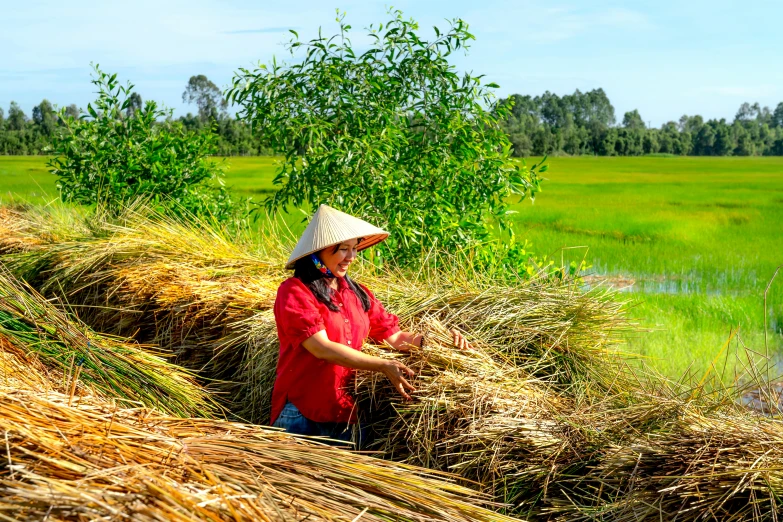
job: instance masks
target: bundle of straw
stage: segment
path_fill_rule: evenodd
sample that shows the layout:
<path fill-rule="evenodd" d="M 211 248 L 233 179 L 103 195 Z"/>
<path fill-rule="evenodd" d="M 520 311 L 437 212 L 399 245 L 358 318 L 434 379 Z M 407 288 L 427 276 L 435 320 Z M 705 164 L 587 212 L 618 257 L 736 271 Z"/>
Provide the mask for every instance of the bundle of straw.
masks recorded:
<path fill-rule="evenodd" d="M 777 521 L 783 512 L 783 429 L 781 422 L 758 416 L 743 410 L 728 410 L 707 415 L 695 408 L 682 409 L 681 401 L 675 408 L 681 411 L 668 424 L 655 431 L 640 434 L 623 444 L 607 444 L 583 474 L 562 481 L 559 498 L 553 498 L 545 512 L 549 517 L 564 520 L 606 520 L 629 521 L 688 520 Z M 659 409 L 661 405 L 648 404 L 648 410 Z"/>
<path fill-rule="evenodd" d="M 19 207 L 0 207 L 0 254 L 4 254 L 13 252 L 24 251 L 39 245 L 44 241 L 41 238 L 37 237 L 36 230 L 28 220 L 23 209 Z"/>
<path fill-rule="evenodd" d="M 416 332 L 422 318 L 436 318 L 449 328 L 461 329 L 470 339 L 495 352 L 501 359 L 550 383 L 557 389 L 569 395 L 582 395 L 586 392 L 604 393 L 610 388 L 627 390 L 632 386 L 625 368 L 630 356 L 616 351 L 620 333 L 632 327 L 623 316 L 625 303 L 616 299 L 609 291 L 598 289 L 584 293 L 575 283 L 533 280 L 508 284 L 486 276 L 474 269 L 453 272 L 440 269 L 422 270 L 413 276 L 399 272 L 379 276 L 371 274 L 366 282 L 387 307 L 400 317 L 402 326 Z M 459 265 L 456 259 L 443 259 L 448 266 Z M 576 389 L 594 385 L 594 390 Z"/>
<path fill-rule="evenodd" d="M 375 348 L 378 355 L 400 359 L 416 371 L 414 402 L 406 402 L 376 374 L 362 374 L 356 386 L 370 420 L 380 426 L 375 444 L 395 459 L 453 472 L 481 484 L 481 489 L 512 506 L 512 512 L 540 520 L 585 521 L 729 520 L 744 521 L 778 520 L 783 492 L 783 422 L 758 416 L 731 402 L 696 397 L 658 382 L 639 381 L 638 394 L 629 397 L 625 392 L 599 403 L 579 404 L 557 392 L 554 387 L 489 355 L 490 349 L 478 345 L 475 350 L 459 351 L 449 346 L 451 336 L 439 322 L 431 320 L 420 326 L 427 331 L 428 345 L 404 355 Z"/>
<path fill-rule="evenodd" d="M 88 225 L 95 220 L 94 216 L 89 217 L 73 207 L 55 206 L 43 208 L 30 205 L 0 206 L 0 254 L 28 251 L 44 245 L 93 234 Z"/>
<path fill-rule="evenodd" d="M 366 422 L 371 424 L 376 437 L 375 444 L 392 458 L 458 474 L 481 485 L 485 491 L 519 509 L 521 503 L 545 495 L 546 484 L 555 479 L 559 470 L 582 458 L 580 448 L 585 442 L 561 420 L 574 410 L 573 402 L 552 389 L 551 385 L 510 364 L 503 364 L 478 342 L 472 349 L 461 351 L 451 347 L 451 335 L 439 321 L 430 318 L 419 325 L 427 330 L 427 344 L 403 354 L 375 349 L 379 356 L 399 359 L 417 373 L 412 382 L 416 388 L 413 402 L 402 401 L 385 379 L 374 373 L 362 373 L 357 381 L 357 393 L 361 400 Z"/>
<path fill-rule="evenodd" d="M 381 434 L 375 443 L 395 459 L 455 472 L 519 511 L 542 519 L 697 520 L 713 517 L 737 520 L 777 520 L 783 459 L 780 454 L 779 423 L 669 387 L 668 383 L 631 373 L 612 348 L 614 332 L 623 327 L 622 304 L 602 292 L 585 293 L 567 283 L 534 280 L 508 286 L 471 271 L 424 271 L 420 274 L 378 273 L 368 269 L 355 274 L 412 330 L 426 330 L 430 346 L 402 355 L 377 351 L 387 357 L 399 357 L 418 372 L 416 402 L 405 403 L 375 376 L 362 376 L 356 385 L 365 411 Z M 103 331 L 135 334 L 138 339 L 158 343 L 205 377 L 235 381 L 220 388 L 238 401 L 230 404 L 238 416 L 266 422 L 278 346 L 271 308 L 277 286 L 284 279 L 285 236 L 273 230 L 258 246 L 229 236 L 209 224 L 195 226 L 139 213 L 126 216 L 121 224 L 93 223 L 88 234 L 60 234 L 65 240 L 43 240 L 3 257 L 9 266 L 49 294 L 67 298 L 88 323 Z M 446 328 L 460 328 L 477 349 L 462 353 L 449 346 Z M 45 237 L 44 232 L 26 231 L 33 237 Z M 447 267 L 466 265 L 446 260 Z"/>
<path fill-rule="evenodd" d="M 0 386 L 17 389 L 37 390 L 43 393 L 56 389 L 56 382 L 60 385 L 59 390 L 62 391 L 64 384 L 61 372 L 54 370 L 49 370 L 34 354 L 11 343 L 0 335 Z"/>
<path fill-rule="evenodd" d="M 106 397 L 111 397 L 127 405 L 146 405 L 174 415 L 191 416 L 212 416 L 218 411 L 217 405 L 195 380 L 192 374 L 137 345 L 94 332 L 51 304 L 31 288 L 18 282 L 0 265 L 0 341 L 2 345 L 33 353 L 49 368 L 56 370 L 68 381 L 75 384 L 79 380 Z"/>
<path fill-rule="evenodd" d="M 101 331 L 122 335 L 133 335 L 141 342 L 156 344 L 177 354 L 179 362 L 217 383 L 222 396 L 237 400 L 228 405 L 240 418 L 266 423 L 277 355 L 277 340 L 271 310 L 278 285 L 288 274 L 282 270 L 291 238 L 278 228 L 267 227 L 266 235 L 257 244 L 232 237 L 208 223 L 188 224 L 155 214 L 129 211 L 121 225 L 106 223 L 91 228 L 101 232 L 80 239 L 49 244 L 4 258 L 10 268 L 47 294 L 64 297 L 88 324 Z M 575 394 L 625 385 L 607 358 L 613 334 L 623 325 L 619 304 L 608 295 L 596 292 L 586 294 L 567 283 L 529 281 L 513 286 L 486 279 L 480 273 L 446 274 L 439 270 L 414 277 L 399 273 L 379 274 L 367 269 L 356 275 L 409 327 L 423 316 L 437 317 L 446 324 L 462 329 L 470 339 L 496 348 L 535 375 L 557 385 L 564 393 Z"/>
<path fill-rule="evenodd" d="M 78 407 L 67 406 L 67 395 L 15 389 L 0 386 L 0 428 L 5 434 L 4 470 L 0 474 L 0 517 L 8 520 L 127 519 L 146 521 L 178 520 L 353 521 L 515 521 L 479 506 L 487 501 L 475 492 L 447 481 L 447 477 L 410 466 L 396 464 L 295 438 L 281 432 L 241 424 L 200 419 L 181 419 L 163 416 L 152 410 L 118 408 L 92 397 L 84 397 Z"/>

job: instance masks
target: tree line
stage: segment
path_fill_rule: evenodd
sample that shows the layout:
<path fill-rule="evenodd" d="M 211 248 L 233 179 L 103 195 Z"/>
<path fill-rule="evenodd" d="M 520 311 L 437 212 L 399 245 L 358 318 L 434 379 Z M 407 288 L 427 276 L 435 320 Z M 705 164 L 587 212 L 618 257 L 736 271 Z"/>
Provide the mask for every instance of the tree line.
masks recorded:
<path fill-rule="evenodd" d="M 559 96 L 548 91 L 539 96 L 513 95 L 499 102 L 511 105 L 510 114 L 500 122 L 514 147 L 514 155 L 522 157 L 549 154 L 617 156 L 631 156 L 647 154 L 663 154 L 705 156 L 783 156 L 783 101 L 773 111 L 756 103 L 742 103 L 731 123 L 724 118 L 706 120 L 700 115 L 683 115 L 678 121 L 670 121 L 657 128 L 646 125 L 638 110 L 626 112 L 620 123 L 616 122 L 615 110 L 602 88 L 582 93 L 578 90 L 570 95 Z"/>
<path fill-rule="evenodd" d="M 742 103 L 732 122 L 723 118 L 706 120 L 700 115 L 684 115 L 676 121 L 670 121 L 657 128 L 648 126 L 638 110 L 626 112 L 621 122 L 617 122 L 614 108 L 603 89 L 598 89 L 561 96 L 548 92 L 538 96 L 516 94 L 500 100 L 497 105 L 511 106 L 508 115 L 500 119 L 501 127 L 513 144 L 513 156 L 568 155 L 630 156 L 649 154 L 708 156 L 783 156 L 783 101 L 773 110 L 758 104 Z M 272 153 L 262 132 L 253 132 L 250 124 L 229 114 L 228 105 L 220 89 L 204 75 L 190 77 L 182 97 L 183 101 L 196 106 L 197 111 L 175 119 L 188 131 L 213 132 L 218 155 L 263 155 Z M 53 134 L 63 127 L 62 118 L 54 106 L 45 98 L 28 117 L 16 102 L 11 102 L 7 113 L 0 107 L 0 154 L 11 155 L 45 154 L 51 145 Z M 79 117 L 82 112 L 74 103 L 63 109 L 64 116 Z M 143 103 L 140 95 L 134 91 L 132 102 L 126 111 L 139 110 Z"/>
<path fill-rule="evenodd" d="M 219 88 L 203 75 L 191 76 L 182 97 L 183 101 L 196 106 L 197 111 L 174 119 L 169 111 L 160 123 L 173 122 L 181 123 L 187 131 L 198 132 L 209 132 L 215 136 L 216 155 L 224 156 L 243 155 L 268 155 L 272 151 L 265 145 L 260 133 L 252 133 L 250 125 L 230 115 L 227 111 L 228 106 Z M 46 154 L 51 147 L 54 133 L 65 128 L 63 117 L 89 117 L 88 113 L 72 104 L 64 108 L 61 114 L 54 105 L 45 99 L 41 103 L 33 108 L 32 117 L 28 117 L 17 103 L 12 101 L 7 114 L 0 107 L 0 155 L 27 155 Z M 140 93 L 134 92 L 130 94 L 129 104 L 125 111 L 126 116 L 141 109 L 144 103 Z"/>

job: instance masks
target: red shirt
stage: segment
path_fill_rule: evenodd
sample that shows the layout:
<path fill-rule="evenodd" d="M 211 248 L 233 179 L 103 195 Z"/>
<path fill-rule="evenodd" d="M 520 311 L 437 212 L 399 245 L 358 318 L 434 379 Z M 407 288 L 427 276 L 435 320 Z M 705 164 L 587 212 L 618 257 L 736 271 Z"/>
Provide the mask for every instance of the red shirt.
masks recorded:
<path fill-rule="evenodd" d="M 274 423 L 288 400 L 308 419 L 317 422 L 356 422 L 355 403 L 351 392 L 355 370 L 318 359 L 302 346 L 302 342 L 321 330 L 325 330 L 329 340 L 360 350 L 365 338 L 369 337 L 380 342 L 399 331 L 398 318 L 387 312 L 379 301 L 363 286 L 371 301 L 370 311 L 365 312 L 358 297 L 348 286 L 343 278 L 338 278 L 338 290 L 333 292 L 332 302 L 338 306 L 339 311 L 335 312 L 316 299 L 308 287 L 298 278 L 292 277 L 282 283 L 278 290 L 274 310 L 280 346 L 276 377 L 272 397 L 270 425 Z"/>

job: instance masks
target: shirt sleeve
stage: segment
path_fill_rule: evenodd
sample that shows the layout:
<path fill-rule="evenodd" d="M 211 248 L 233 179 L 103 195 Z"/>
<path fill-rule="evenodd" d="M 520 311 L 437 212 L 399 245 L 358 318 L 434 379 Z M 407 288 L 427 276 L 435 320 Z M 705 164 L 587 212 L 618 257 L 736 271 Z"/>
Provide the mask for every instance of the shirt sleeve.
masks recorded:
<path fill-rule="evenodd" d="M 375 297 L 364 285 L 361 285 L 370 299 L 371 305 L 368 313 L 370 326 L 369 337 L 377 342 L 381 342 L 396 333 L 400 331 L 399 324 L 399 320 L 397 316 L 386 311 L 382 304 Z"/>
<path fill-rule="evenodd" d="M 325 325 L 315 297 L 310 290 L 304 284 L 295 282 L 281 287 L 278 293 L 275 305 L 275 315 L 282 334 L 294 347 L 299 346 L 302 342 L 321 330 L 325 330 Z"/>

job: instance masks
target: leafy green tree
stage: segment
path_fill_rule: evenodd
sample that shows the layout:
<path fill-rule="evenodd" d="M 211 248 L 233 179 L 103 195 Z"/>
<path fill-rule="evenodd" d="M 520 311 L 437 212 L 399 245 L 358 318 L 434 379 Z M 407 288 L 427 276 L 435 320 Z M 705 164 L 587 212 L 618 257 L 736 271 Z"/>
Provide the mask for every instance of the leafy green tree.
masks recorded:
<path fill-rule="evenodd" d="M 712 155 L 723 156 L 731 155 L 736 147 L 736 142 L 733 136 L 730 128 L 726 123 L 725 119 L 722 119 L 716 123 L 714 120 L 710 122 L 713 126 L 715 130 L 715 140 Z"/>
<path fill-rule="evenodd" d="M 644 130 L 646 127 L 642 118 L 640 114 L 636 108 L 632 111 L 626 112 L 624 115 L 622 125 L 625 129 L 636 130 Z"/>
<path fill-rule="evenodd" d="M 734 155 L 743 156 L 753 156 L 756 152 L 756 144 L 753 139 L 753 138 L 748 130 L 741 126 L 737 126 L 735 133 L 735 137 L 737 145 L 734 151 L 733 150 Z"/>
<path fill-rule="evenodd" d="M 568 126 L 573 120 L 570 114 L 566 109 L 565 103 L 555 94 L 546 91 L 538 100 L 541 118 L 544 123 L 554 128 L 560 128 Z"/>
<path fill-rule="evenodd" d="M 539 188 L 538 165 L 529 169 L 511 161 L 511 143 L 498 122 L 510 115 L 511 103 L 496 106 L 492 91 L 497 85 L 481 83 L 481 77 L 467 74 L 460 77 L 448 60 L 453 52 L 465 48 L 473 38 L 463 20 L 453 20 L 445 31 L 435 30 L 435 39 L 424 40 L 415 21 L 404 19 L 399 11 L 391 11 L 393 18 L 386 24 L 369 26 L 369 48 L 359 53 L 349 39 L 350 26 L 338 15 L 340 34 L 301 42 L 295 32 L 287 47 L 295 58 L 289 65 L 274 61 L 253 71 L 241 69 L 235 77 L 227 98 L 240 106 L 239 116 L 264 133 L 264 139 L 284 156 L 274 182 L 280 189 L 266 200 L 270 209 L 327 203 L 388 228 L 393 234 L 374 255 L 393 255 L 402 261 L 415 259 L 434 246 L 451 250 L 466 247 L 488 239 L 494 223 L 508 230 L 508 196 L 533 196 Z"/>
<path fill-rule="evenodd" d="M 26 123 L 28 119 L 24 112 L 16 102 L 12 101 L 10 104 L 6 126 L 7 130 L 20 131 L 24 130 Z"/>
<path fill-rule="evenodd" d="M 660 148 L 659 133 L 655 129 L 651 129 L 643 134 L 643 154 L 654 154 L 659 152 Z"/>
<path fill-rule="evenodd" d="M 48 100 L 44 99 L 41 103 L 33 108 L 32 119 L 39 132 L 45 137 L 49 137 L 54 133 L 57 122 L 57 117 L 52 105 Z"/>
<path fill-rule="evenodd" d="M 691 116 L 683 115 L 679 121 L 679 130 L 682 132 L 687 132 L 693 135 L 696 135 L 704 125 L 704 121 L 701 115 Z"/>
<path fill-rule="evenodd" d="M 127 102 L 129 102 L 127 108 L 125 109 L 125 113 L 127 117 L 132 117 L 136 112 L 141 110 L 143 106 L 143 102 L 141 96 L 136 92 L 131 92 Z"/>
<path fill-rule="evenodd" d="M 783 101 L 777 105 L 777 106 L 774 112 L 771 117 L 770 126 L 776 128 L 783 128 Z"/>
<path fill-rule="evenodd" d="M 770 154 L 777 156 L 783 156 L 783 134 L 780 134 L 772 143 L 770 147 Z"/>
<path fill-rule="evenodd" d="M 4 130 L 3 129 L 5 126 L 5 117 L 4 112 L 2 108 L 0 108 L 0 130 Z"/>
<path fill-rule="evenodd" d="M 227 107 L 227 102 L 223 97 L 221 90 L 211 81 L 205 75 L 197 75 L 190 78 L 182 97 L 183 102 L 188 103 L 193 103 L 197 104 L 199 117 L 202 123 L 217 120 Z"/>
<path fill-rule="evenodd" d="M 87 112 L 77 119 L 60 112 L 65 132 L 55 134 L 53 150 L 56 156 L 48 162 L 51 172 L 58 176 L 57 185 L 63 200 L 86 204 L 100 203 L 110 210 L 118 210 L 124 205 L 138 198 L 144 198 L 176 212 L 183 210 L 199 215 L 211 215 L 219 219 L 230 217 L 232 210 L 230 198 L 220 183 L 221 168 L 208 158 L 215 152 L 214 136 L 209 133 L 187 133 L 178 122 L 169 121 L 170 112 L 159 108 L 154 101 L 147 101 L 142 108 L 125 116 L 132 102 L 133 84 L 119 85 L 115 75 L 104 73 L 96 66 L 92 82 L 98 89 L 98 98 L 87 106 Z"/>
<path fill-rule="evenodd" d="M 694 138 L 694 146 L 693 150 L 695 155 L 712 155 L 715 143 L 715 131 L 711 125 L 702 125 L 698 131 Z"/>
<path fill-rule="evenodd" d="M 747 102 L 742 103 L 735 116 L 735 121 L 749 121 L 755 118 L 756 114 L 756 108 L 758 108 L 758 103 L 753 106 Z"/>
<path fill-rule="evenodd" d="M 81 112 L 78 107 L 74 104 L 71 104 L 64 108 L 63 115 L 65 116 L 73 118 L 79 118 Z"/>

